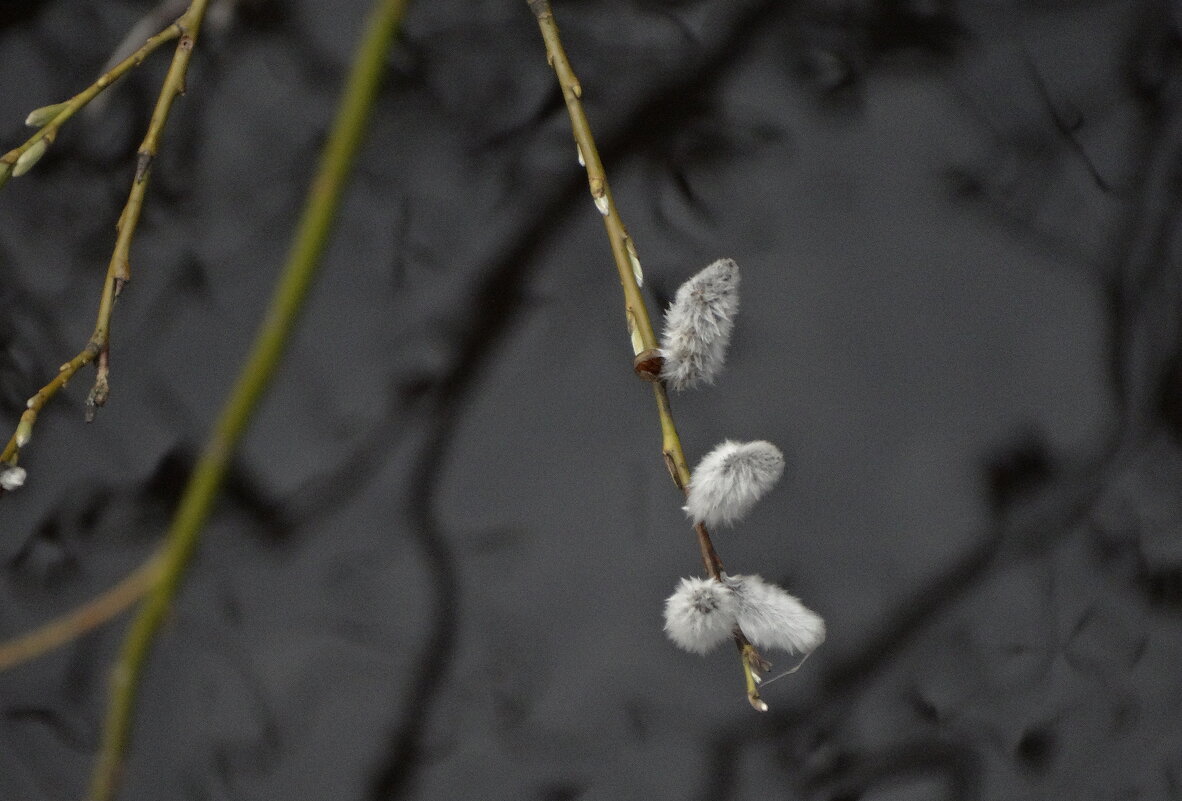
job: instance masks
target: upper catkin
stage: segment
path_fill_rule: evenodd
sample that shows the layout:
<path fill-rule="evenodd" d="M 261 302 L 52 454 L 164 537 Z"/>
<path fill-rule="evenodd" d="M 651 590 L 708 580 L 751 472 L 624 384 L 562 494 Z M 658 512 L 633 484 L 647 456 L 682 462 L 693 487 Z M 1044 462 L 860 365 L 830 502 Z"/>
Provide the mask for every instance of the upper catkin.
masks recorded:
<path fill-rule="evenodd" d="M 735 260 L 725 258 L 716 261 L 692 277 L 679 288 L 665 316 L 665 326 L 662 336 L 661 351 L 664 361 L 661 378 L 678 391 L 703 383 L 711 384 L 724 365 L 726 352 L 738 307 L 739 272 Z"/>
<path fill-rule="evenodd" d="M 674 593 L 666 600 L 664 630 L 675 644 L 687 651 L 703 654 L 730 638 L 736 623 L 736 602 L 730 587 L 711 578 L 682 578 Z"/>
<path fill-rule="evenodd" d="M 685 510 L 694 521 L 712 527 L 724 523 L 728 525 L 746 515 L 754 505 L 780 478 L 784 469 L 784 457 L 777 447 L 766 441 L 740 443 L 727 440 L 718 446 L 703 458 L 693 472 L 688 489 Z"/>
<path fill-rule="evenodd" d="M 826 634 L 825 624 L 821 617 L 806 607 L 795 597 L 776 585 L 765 581 L 758 575 L 732 575 L 724 577 L 724 582 L 732 591 L 736 608 L 736 621 L 743 632 L 754 645 L 763 648 L 774 648 L 801 655 L 808 655 L 824 641 Z"/>

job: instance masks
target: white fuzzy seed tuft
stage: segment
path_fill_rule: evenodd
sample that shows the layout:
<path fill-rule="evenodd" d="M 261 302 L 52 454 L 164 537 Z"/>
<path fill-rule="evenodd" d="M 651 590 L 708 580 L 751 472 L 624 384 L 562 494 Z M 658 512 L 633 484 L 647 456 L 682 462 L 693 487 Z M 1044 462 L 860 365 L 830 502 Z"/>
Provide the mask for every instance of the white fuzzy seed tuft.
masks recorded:
<path fill-rule="evenodd" d="M 736 621 L 736 603 L 731 588 L 715 579 L 683 578 L 674 593 L 666 600 L 664 629 L 672 641 L 684 650 L 703 655 L 731 637 Z"/>
<path fill-rule="evenodd" d="M 796 598 L 778 586 L 765 581 L 758 575 L 734 575 L 724 577 L 724 583 L 731 589 L 736 605 L 736 621 L 743 632 L 756 647 L 780 649 L 793 654 L 808 655 L 825 640 L 826 631 L 823 619 L 805 606 Z"/>
<path fill-rule="evenodd" d="M 766 441 L 740 443 L 727 440 L 718 446 L 703 458 L 693 472 L 688 490 L 685 510 L 695 523 L 704 523 L 709 527 L 732 523 L 744 517 L 779 479 L 784 471 L 784 457 L 777 447 Z"/>
<path fill-rule="evenodd" d="M 0 487 L 6 491 L 13 491 L 23 486 L 27 477 L 27 473 L 24 468 L 17 466 L 5 466 L 0 471 Z"/>
<path fill-rule="evenodd" d="M 723 367 L 738 307 L 739 268 L 733 259 L 720 259 L 696 274 L 680 287 L 665 316 L 665 328 L 662 335 L 661 352 L 665 360 L 661 378 L 678 391 L 703 383 L 711 384 Z"/>

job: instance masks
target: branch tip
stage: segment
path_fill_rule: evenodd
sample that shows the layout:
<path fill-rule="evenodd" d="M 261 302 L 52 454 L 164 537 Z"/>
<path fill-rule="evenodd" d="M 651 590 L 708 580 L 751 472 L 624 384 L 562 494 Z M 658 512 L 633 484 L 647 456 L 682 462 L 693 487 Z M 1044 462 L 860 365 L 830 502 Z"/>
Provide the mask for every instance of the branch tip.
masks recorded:
<path fill-rule="evenodd" d="M 96 378 L 95 382 L 90 391 L 86 400 L 85 419 L 86 423 L 92 423 L 96 417 L 97 409 L 102 407 L 106 404 L 109 394 L 109 382 L 106 373 L 100 373 Z"/>

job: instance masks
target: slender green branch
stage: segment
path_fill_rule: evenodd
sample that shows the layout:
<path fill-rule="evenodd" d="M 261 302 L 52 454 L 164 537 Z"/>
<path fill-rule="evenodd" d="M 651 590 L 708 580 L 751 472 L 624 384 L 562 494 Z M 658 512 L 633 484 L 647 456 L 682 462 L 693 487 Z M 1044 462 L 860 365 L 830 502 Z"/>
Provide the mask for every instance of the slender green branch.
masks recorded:
<path fill-rule="evenodd" d="M 65 614 L 25 634 L 0 643 L 0 671 L 35 659 L 49 651 L 69 642 L 107 622 L 129 608 L 142 598 L 159 577 L 162 564 L 161 553 L 156 553 L 109 590 Z"/>
<path fill-rule="evenodd" d="M 657 340 L 640 286 L 642 275 L 635 244 L 627 232 L 614 201 L 602 162 L 581 101 L 582 89 L 563 47 L 549 0 L 526 0 L 538 22 L 545 45 L 548 63 L 554 70 L 565 100 L 580 161 L 585 167 L 594 204 L 603 217 L 609 242 L 624 294 L 626 318 L 634 352 L 634 369 L 641 378 L 652 382 L 662 433 L 662 454 L 673 481 L 682 492 L 687 491 L 691 474 L 676 427 L 664 382 L 660 380 L 661 358 Z M 758 693 L 758 671 L 766 669 L 766 664 L 740 630 L 735 631 L 735 641 L 740 653 L 749 702 L 757 709 L 767 710 Z M 694 528 L 703 562 L 708 574 L 716 580 L 721 578 L 723 565 L 715 550 L 706 526 L 698 523 Z"/>
<path fill-rule="evenodd" d="M 158 630 L 178 590 L 233 453 L 275 371 L 324 250 L 354 160 L 361 144 L 379 84 L 389 45 L 403 15 L 407 0 L 379 0 L 368 19 L 322 159 L 312 184 L 290 252 L 264 320 L 236 382 L 185 489 L 165 542 L 161 578 L 153 587 L 134 620 L 111 676 L 111 696 L 91 786 L 90 801 L 107 801 L 113 797 L 129 738 L 139 676 Z"/>
<path fill-rule="evenodd" d="M 34 425 L 41 410 L 81 368 L 102 355 L 100 370 L 88 399 L 88 418 L 93 418 L 93 409 L 105 402 L 108 389 L 110 323 L 116 297 L 130 277 L 130 248 L 140 216 L 152 162 L 158 152 L 159 140 L 175 98 L 184 92 L 186 75 L 192 52 L 209 0 L 194 0 L 186 12 L 169 28 L 152 38 L 138 51 L 104 76 L 89 89 L 72 99 L 39 133 L 40 141 L 51 141 L 61 123 L 117 77 L 141 61 L 150 52 L 165 42 L 180 37 L 170 67 L 165 78 L 144 139 L 138 151 L 136 169 L 127 201 L 117 223 L 117 237 L 104 282 L 95 326 L 91 337 L 82 351 L 61 366 L 57 375 L 31 397 L 14 433 L 0 455 L 0 462 L 13 463 L 32 435 Z M 6 155 L 5 159 L 22 149 L 18 148 Z"/>

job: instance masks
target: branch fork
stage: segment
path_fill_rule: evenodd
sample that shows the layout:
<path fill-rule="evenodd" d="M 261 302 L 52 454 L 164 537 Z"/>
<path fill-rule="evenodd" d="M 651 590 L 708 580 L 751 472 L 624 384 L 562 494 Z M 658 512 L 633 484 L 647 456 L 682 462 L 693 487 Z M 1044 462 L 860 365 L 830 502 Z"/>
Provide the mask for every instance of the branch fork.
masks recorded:
<path fill-rule="evenodd" d="M 162 86 L 144 139 L 138 151 L 135 172 L 128 198 L 116 224 L 117 236 L 104 281 L 94 330 L 85 347 L 75 356 L 60 367 L 57 375 L 30 398 L 14 433 L 0 455 L 0 461 L 15 464 L 21 449 L 29 443 L 39 412 L 81 368 L 98 358 L 95 382 L 86 401 L 86 421 L 93 421 L 97 409 L 105 404 L 110 390 L 110 325 L 116 299 L 131 276 L 130 251 L 140 217 L 153 159 L 158 151 L 158 143 L 175 98 L 183 92 L 189 62 L 209 0 L 193 0 L 190 6 L 174 23 L 150 38 L 134 53 L 111 68 L 86 89 L 67 101 L 35 110 L 26 121 L 40 126 L 38 131 L 23 144 L 0 157 L 0 187 L 12 177 L 19 177 L 33 167 L 54 140 L 62 125 L 78 111 L 128 71 L 141 64 L 150 53 L 172 40 L 179 40 Z"/>

